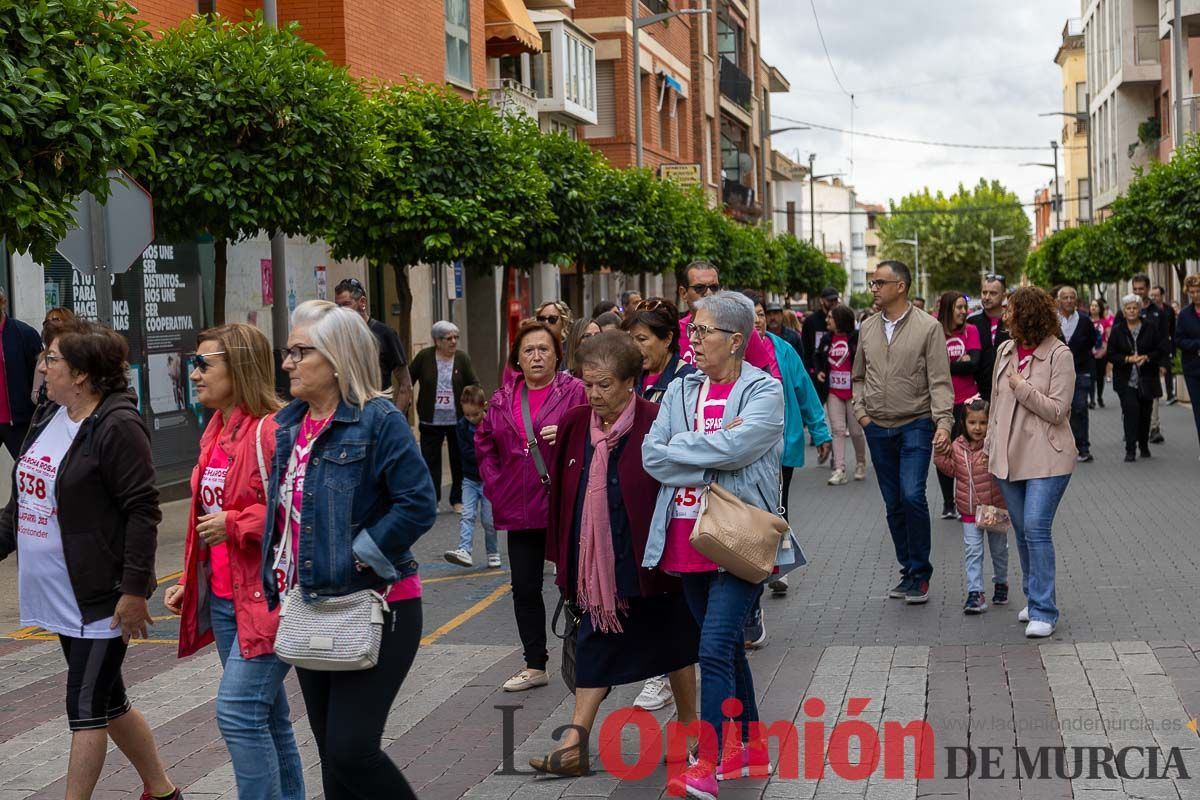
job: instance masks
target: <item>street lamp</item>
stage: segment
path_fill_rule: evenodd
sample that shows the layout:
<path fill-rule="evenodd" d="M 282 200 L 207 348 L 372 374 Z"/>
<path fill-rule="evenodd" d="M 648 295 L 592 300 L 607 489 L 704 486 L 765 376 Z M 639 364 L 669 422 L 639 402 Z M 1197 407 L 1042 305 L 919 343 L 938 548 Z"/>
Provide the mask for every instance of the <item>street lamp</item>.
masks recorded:
<path fill-rule="evenodd" d="M 995 236 L 994 229 L 991 229 L 990 234 L 991 264 L 991 268 L 993 275 L 995 272 L 995 247 L 996 243 L 1016 238 L 1012 235 Z"/>
<path fill-rule="evenodd" d="M 922 292 L 920 286 L 922 274 L 920 270 L 919 253 L 919 231 L 916 231 L 913 239 L 899 239 L 895 241 L 900 244 L 907 244 L 914 247 L 914 273 L 917 279 L 918 287 L 918 295 Z"/>
<path fill-rule="evenodd" d="M 635 132 L 636 166 L 640 168 L 643 164 L 642 125 L 642 101 L 640 81 L 640 43 L 639 32 L 642 27 L 664 21 L 677 16 L 700 15 L 711 13 L 711 9 L 682 9 L 643 17 L 639 16 L 639 0 L 631 0 L 633 64 L 633 79 L 635 118 Z"/>
<path fill-rule="evenodd" d="M 1089 224 L 1093 221 L 1094 215 L 1094 189 L 1092 155 L 1092 132 L 1089 120 L 1089 115 L 1086 111 L 1066 112 L 1058 111 L 1038 114 L 1038 117 L 1061 116 L 1081 122 L 1087 123 L 1086 150 L 1088 182 L 1088 191 L 1089 213 L 1087 220 Z"/>
<path fill-rule="evenodd" d="M 811 128 L 807 126 L 791 126 L 787 127 L 772 129 L 767 132 L 767 136 L 770 137 L 782 133 L 792 131 L 811 130 Z"/>
<path fill-rule="evenodd" d="M 1054 153 L 1054 159 L 1053 163 L 1041 162 L 1024 162 L 1019 166 L 1039 166 L 1054 169 L 1054 206 L 1056 214 L 1056 230 L 1062 230 L 1062 223 L 1061 212 L 1062 198 L 1059 188 L 1059 176 L 1057 151 L 1059 144 L 1057 141 L 1051 141 L 1051 146 Z"/>

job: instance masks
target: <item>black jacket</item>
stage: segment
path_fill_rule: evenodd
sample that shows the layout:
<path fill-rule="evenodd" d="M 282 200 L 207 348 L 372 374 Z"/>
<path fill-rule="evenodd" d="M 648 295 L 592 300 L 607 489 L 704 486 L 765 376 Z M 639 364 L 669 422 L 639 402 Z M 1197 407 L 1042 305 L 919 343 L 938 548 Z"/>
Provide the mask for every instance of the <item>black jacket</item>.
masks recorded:
<path fill-rule="evenodd" d="M 42 349 L 41 336 L 34 328 L 6 314 L 3 324 L 2 344 L 6 385 L 13 426 L 22 426 L 28 424 L 34 412 L 34 405 L 31 398 L 33 378 L 38 356 Z"/>
<path fill-rule="evenodd" d="M 695 367 L 681 360 L 678 354 L 672 354 L 666 366 L 654 384 L 648 388 L 644 386 L 646 375 L 644 369 L 636 387 L 637 392 L 642 398 L 655 403 L 660 403 L 670 383 L 677 378 L 681 378 L 696 371 Z"/>
<path fill-rule="evenodd" d="M 1200 317 L 1194 305 L 1188 305 L 1182 309 L 1178 316 L 1174 343 L 1180 352 L 1183 374 L 1190 377 L 1200 377 Z"/>
<path fill-rule="evenodd" d="M 438 375 L 438 365 L 435 346 L 429 346 L 420 351 L 408 366 L 412 382 L 416 386 L 420 384 L 416 405 L 417 414 L 419 422 L 428 424 L 432 422 L 437 391 Z M 478 385 L 479 381 L 468 355 L 461 350 L 455 352 L 452 367 L 452 382 L 454 397 L 454 406 L 456 419 L 462 417 L 461 399 L 463 389 L 469 385 Z"/>
<path fill-rule="evenodd" d="M 148 433 L 131 395 L 123 392 L 107 395 L 89 417 L 85 419 L 59 467 L 55 492 L 67 571 L 85 625 L 111 616 L 122 593 L 149 597 L 156 588 L 155 565 L 157 527 L 161 519 Z M 17 550 L 17 492 L 13 493 L 0 519 L 0 560 Z M 23 455 L 57 413 L 59 406 L 50 401 L 38 408 L 21 449 Z M 17 486 L 15 465 L 13 485 Z"/>
<path fill-rule="evenodd" d="M 1073 336 L 1068 341 L 1060 334 L 1059 338 L 1067 344 L 1073 355 L 1076 374 L 1091 374 L 1094 363 L 1094 357 L 1092 353 L 1096 341 L 1095 327 L 1089 315 L 1078 311 L 1079 318 Z"/>
<path fill-rule="evenodd" d="M 1156 306 L 1159 310 L 1163 332 L 1167 340 L 1167 344 L 1168 348 L 1167 353 L 1162 362 L 1163 366 L 1169 367 L 1172 366 L 1173 353 L 1175 348 L 1174 340 L 1177 335 L 1177 316 L 1172 306 L 1168 303 L 1164 302 L 1161 306 Z"/>
<path fill-rule="evenodd" d="M 463 478 L 477 482 L 481 481 L 475 450 L 474 441 L 475 431 L 477 426 L 473 424 L 464 416 L 459 418 L 456 425 L 456 433 L 460 455 L 460 468 Z"/>
<path fill-rule="evenodd" d="M 815 375 L 816 367 L 815 359 L 817 347 L 816 342 L 816 333 L 821 332 L 828 333 L 827 314 L 820 306 L 816 311 L 811 312 L 804 317 L 801 336 L 803 347 L 802 357 L 811 374 Z M 829 338 L 825 335 L 822 339 Z"/>
<path fill-rule="evenodd" d="M 823 338 L 814 355 L 813 372 L 813 381 L 819 392 L 828 392 L 829 354 L 832 343 L 833 334 L 828 333 Z M 853 331 L 848 336 L 849 356 L 850 362 L 847 366 L 852 368 L 853 360 L 857 352 L 858 338 L 858 331 Z M 817 376 L 822 374 L 826 375 L 824 380 L 818 380 Z"/>
<path fill-rule="evenodd" d="M 1135 342 L 1128 324 L 1122 316 L 1117 318 L 1110 333 L 1108 349 L 1108 358 L 1113 367 L 1113 389 L 1120 390 L 1129 387 L 1134 367 L 1124 359 L 1135 354 L 1149 356 L 1149 360 L 1138 368 L 1139 382 L 1139 393 L 1145 398 L 1157 398 L 1162 396 L 1162 387 L 1159 372 L 1163 355 L 1169 351 L 1168 341 L 1161 327 L 1154 321 L 1144 316 Z"/>
<path fill-rule="evenodd" d="M 991 320 L 984 311 L 980 311 L 968 317 L 967 323 L 975 326 L 978 330 L 982 347 L 979 364 L 976 374 L 976 382 L 981 396 L 985 399 L 990 401 L 992 393 L 992 381 L 997 349 L 999 345 L 1011 338 L 1002 320 L 999 323 L 994 341 L 991 332 Z"/>
<path fill-rule="evenodd" d="M 803 343 L 801 339 L 800 334 L 784 325 L 778 334 L 785 341 L 790 344 L 800 357 L 807 370 L 809 364 L 808 355 L 805 353 Z"/>

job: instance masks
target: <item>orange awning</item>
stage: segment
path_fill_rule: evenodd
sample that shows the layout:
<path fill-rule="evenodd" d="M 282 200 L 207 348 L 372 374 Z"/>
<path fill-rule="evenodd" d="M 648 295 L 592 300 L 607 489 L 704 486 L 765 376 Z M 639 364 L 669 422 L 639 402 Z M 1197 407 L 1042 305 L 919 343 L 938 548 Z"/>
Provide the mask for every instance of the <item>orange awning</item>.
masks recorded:
<path fill-rule="evenodd" d="M 539 53 L 542 49 L 540 36 L 522 0 L 486 0 L 485 11 L 485 39 L 489 56 L 506 55 L 514 55 L 522 53 Z"/>

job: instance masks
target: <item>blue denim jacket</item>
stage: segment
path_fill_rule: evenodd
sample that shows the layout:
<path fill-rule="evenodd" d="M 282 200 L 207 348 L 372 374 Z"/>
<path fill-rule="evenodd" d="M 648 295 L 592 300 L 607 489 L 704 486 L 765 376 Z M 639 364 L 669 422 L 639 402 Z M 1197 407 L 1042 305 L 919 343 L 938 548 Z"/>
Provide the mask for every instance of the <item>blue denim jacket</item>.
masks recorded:
<path fill-rule="evenodd" d="M 303 598 L 309 600 L 324 596 L 340 596 L 368 588 L 376 589 L 417 573 L 417 563 L 409 550 L 416 540 L 433 526 L 436 518 L 436 501 L 432 482 L 406 418 L 387 400 L 375 397 L 363 409 L 340 402 L 332 420 L 314 443 L 306 470 L 301 510 L 297 574 Z M 268 494 L 268 513 L 263 542 L 263 580 L 269 606 L 273 608 L 279 600 L 272 569 L 275 545 L 283 532 L 275 530 L 276 513 L 280 500 L 280 486 L 308 404 L 296 399 L 277 414 L 276 446 Z M 356 569 L 356 560 L 369 569 Z"/>
<path fill-rule="evenodd" d="M 642 567 L 655 568 L 661 558 L 676 488 L 702 486 L 714 480 L 748 504 L 777 513 L 780 499 L 781 459 L 784 447 L 784 393 L 781 383 L 766 372 L 745 362 L 725 406 L 724 423 L 741 416 L 744 424 L 734 429 L 707 434 L 695 431 L 694 414 L 705 375 L 698 371 L 671 382 L 662 401 L 658 415 L 642 444 L 643 465 L 647 473 L 661 483 L 651 524 Z M 792 533 L 782 539 L 775 563 L 783 573 L 807 563 Z"/>

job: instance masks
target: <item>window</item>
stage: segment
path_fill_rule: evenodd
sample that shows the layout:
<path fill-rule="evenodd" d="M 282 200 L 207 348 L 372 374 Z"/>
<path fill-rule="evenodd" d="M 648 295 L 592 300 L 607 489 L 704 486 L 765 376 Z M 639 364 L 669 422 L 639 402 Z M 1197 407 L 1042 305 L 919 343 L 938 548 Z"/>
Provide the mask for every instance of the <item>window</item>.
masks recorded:
<path fill-rule="evenodd" d="M 736 66 L 741 67 L 745 36 L 744 29 L 728 16 L 724 14 L 718 16 L 717 23 L 717 49 L 718 55 L 727 59 Z"/>
<path fill-rule="evenodd" d="M 1091 211 L 1089 203 L 1089 183 L 1087 178 L 1078 179 L 1078 187 L 1077 192 L 1079 213 L 1078 215 L 1081 220 L 1087 221 L 1091 221 Z"/>
<path fill-rule="evenodd" d="M 197 14 L 212 14 L 216 13 L 215 0 L 198 0 L 197 7 Z"/>
<path fill-rule="evenodd" d="M 554 98 L 553 85 L 553 62 L 552 55 L 553 37 L 550 32 L 541 32 L 542 52 L 531 56 L 532 76 L 532 87 L 538 98 Z"/>
<path fill-rule="evenodd" d="M 866 254 L 868 258 L 875 258 L 877 254 L 877 245 L 866 245 Z"/>
<path fill-rule="evenodd" d="M 1076 98 L 1074 111 L 1087 113 L 1088 109 L 1088 91 L 1086 82 L 1077 82 L 1075 85 L 1075 92 Z"/>
<path fill-rule="evenodd" d="M 1137 26 L 1136 33 L 1136 46 L 1135 63 L 1139 65 L 1146 64 L 1159 64 L 1159 49 L 1158 30 L 1157 26 Z"/>
<path fill-rule="evenodd" d="M 446 78 L 452 81 L 467 85 L 471 85 L 471 60 L 469 8 L 470 0 L 445 0 Z"/>
<path fill-rule="evenodd" d="M 860 250 L 865 248 L 865 235 L 860 232 L 852 232 L 851 237 L 851 246 L 852 250 Z"/>
<path fill-rule="evenodd" d="M 723 179 L 738 183 L 742 183 L 753 178 L 753 170 L 752 159 L 746 151 L 746 133 L 745 129 L 733 122 L 723 118 L 721 122 L 721 163 Z"/>
<path fill-rule="evenodd" d="M 595 70 L 597 124 L 584 127 L 584 137 L 590 139 L 615 137 L 616 133 L 616 125 L 615 121 L 616 113 L 614 67 L 615 61 L 601 61 L 596 63 Z"/>

